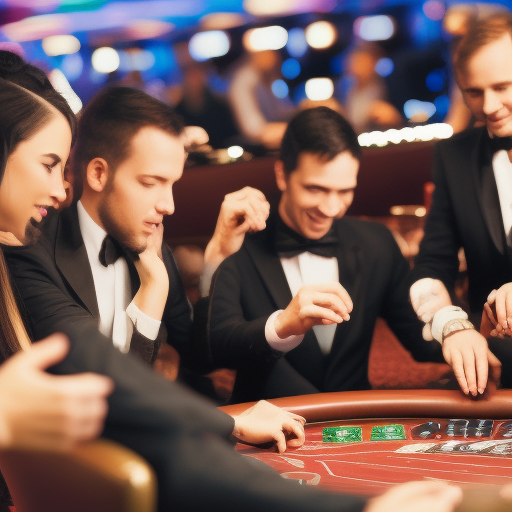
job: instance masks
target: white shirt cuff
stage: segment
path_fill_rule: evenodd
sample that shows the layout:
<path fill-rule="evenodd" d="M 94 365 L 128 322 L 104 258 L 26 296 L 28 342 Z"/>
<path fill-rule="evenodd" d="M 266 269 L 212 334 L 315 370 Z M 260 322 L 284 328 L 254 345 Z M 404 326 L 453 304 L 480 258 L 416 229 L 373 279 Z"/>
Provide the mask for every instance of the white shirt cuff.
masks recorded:
<path fill-rule="evenodd" d="M 453 306 L 447 306 L 437 311 L 434 315 L 431 328 L 432 332 L 432 337 L 436 340 L 441 343 L 443 342 L 443 335 L 444 328 L 448 322 L 453 320 L 468 319 L 468 314 L 459 307 L 451 305 Z"/>
<path fill-rule="evenodd" d="M 160 329 L 161 321 L 156 320 L 141 311 L 132 301 L 128 306 L 126 310 L 127 315 L 133 323 L 135 329 L 142 335 L 151 340 L 155 340 L 157 337 Z"/>
<path fill-rule="evenodd" d="M 265 326 L 265 337 L 270 346 L 275 350 L 282 352 L 287 352 L 295 348 L 302 342 L 304 335 L 292 335 L 283 339 L 278 336 L 275 329 L 275 321 L 277 317 L 283 310 L 278 310 L 271 315 L 268 319 Z"/>

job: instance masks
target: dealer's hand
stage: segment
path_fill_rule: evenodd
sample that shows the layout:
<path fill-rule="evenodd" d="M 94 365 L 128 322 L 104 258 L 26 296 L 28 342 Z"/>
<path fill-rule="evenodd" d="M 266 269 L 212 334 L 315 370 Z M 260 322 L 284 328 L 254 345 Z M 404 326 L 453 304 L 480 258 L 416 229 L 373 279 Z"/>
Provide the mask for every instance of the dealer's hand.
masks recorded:
<path fill-rule="evenodd" d="M 445 338 L 442 347 L 443 355 L 447 363 L 451 366 L 457 380 L 463 392 L 475 396 L 479 393 L 483 394 L 487 385 L 489 374 L 492 381 L 498 382 L 501 372 L 501 363 L 489 349 L 486 339 L 479 333 L 476 330 L 470 329 L 457 332 Z"/>
<path fill-rule="evenodd" d="M 303 286 L 282 313 L 275 320 L 275 330 L 278 336 L 283 339 L 293 335 L 302 335 L 315 325 L 326 325 L 348 321 L 353 307 L 352 301 L 347 291 L 337 282 L 323 283 Z"/>
<path fill-rule="evenodd" d="M 293 447 L 301 447 L 305 440 L 304 426 L 306 420 L 302 417 L 279 408 L 265 401 L 261 401 L 256 404 L 239 415 L 234 417 L 235 423 L 233 434 L 238 440 L 251 444 L 260 444 L 275 440 L 277 448 L 280 453 L 284 452 L 288 446 Z M 290 439 L 286 439 L 290 434 L 296 437 Z"/>
<path fill-rule="evenodd" d="M 495 327 L 490 331 L 490 336 L 503 338 L 507 335 L 512 337 L 512 283 L 506 283 L 497 290 L 493 290 L 488 297 L 484 309 L 491 323 Z"/>
<path fill-rule="evenodd" d="M 395 486 L 380 496 L 370 500 L 364 510 L 364 512 L 436 512 L 451 512 L 462 500 L 462 490 L 458 487 L 453 486 L 443 482 L 435 481 L 416 481 Z"/>

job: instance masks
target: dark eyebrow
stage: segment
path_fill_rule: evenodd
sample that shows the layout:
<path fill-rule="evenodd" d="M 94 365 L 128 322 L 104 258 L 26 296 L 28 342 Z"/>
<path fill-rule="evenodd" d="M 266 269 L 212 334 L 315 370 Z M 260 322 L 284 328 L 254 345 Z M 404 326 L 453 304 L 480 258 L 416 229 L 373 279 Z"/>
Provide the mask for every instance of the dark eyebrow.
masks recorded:
<path fill-rule="evenodd" d="M 44 154 L 41 156 L 52 158 L 53 160 L 53 164 L 51 165 L 55 165 L 61 162 L 61 158 L 57 155 L 53 153 L 48 153 L 50 154 Z"/>
<path fill-rule="evenodd" d="M 162 183 L 165 183 L 170 180 L 167 178 L 157 175 L 144 174 L 139 177 L 142 179 L 146 178 L 147 179 L 153 179 Z"/>

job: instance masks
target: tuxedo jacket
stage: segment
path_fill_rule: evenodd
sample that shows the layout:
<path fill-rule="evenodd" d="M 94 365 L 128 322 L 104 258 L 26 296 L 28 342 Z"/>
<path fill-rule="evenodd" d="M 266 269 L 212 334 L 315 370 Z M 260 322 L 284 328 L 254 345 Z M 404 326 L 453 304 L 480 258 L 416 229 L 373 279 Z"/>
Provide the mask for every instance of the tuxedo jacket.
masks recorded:
<path fill-rule="evenodd" d="M 337 253 L 340 282 L 350 295 L 354 305 L 350 320 L 337 326 L 330 354 L 326 356 L 322 354 L 313 330 L 308 331 L 300 345 L 284 355 L 286 366 L 290 366 L 319 391 L 338 391 L 368 389 L 368 357 L 376 319 L 380 316 L 384 318 L 402 343 L 420 361 L 443 361 L 439 344 L 426 342 L 422 338 L 422 325 L 418 320 L 409 302 L 406 278 L 408 266 L 389 230 L 383 225 L 344 217 L 333 224 L 339 242 Z M 293 298 L 274 244 L 275 219 L 270 218 L 265 230 L 246 237 L 241 249 L 222 263 L 214 276 L 210 293 L 209 335 L 212 358 L 215 364 L 238 369 L 233 400 L 251 400 L 265 397 L 266 380 L 276 368 L 284 367 L 282 361 L 277 365 L 283 354 L 271 348 L 265 338 L 265 324 L 270 314 L 279 309 L 285 309 Z M 287 388 L 287 394 L 298 394 Z"/>
<path fill-rule="evenodd" d="M 492 154 L 488 148 L 488 134 L 485 127 L 463 132 L 451 138 L 437 143 L 434 149 L 433 166 L 434 193 L 424 235 L 411 277 L 411 282 L 424 277 L 439 278 L 452 293 L 459 268 L 458 254 L 460 247 L 464 249 L 467 264 L 469 305 L 475 321 L 479 326 L 482 309 L 490 291 L 512 280 L 512 263 L 510 251 L 507 247 L 497 188 L 492 167 Z"/>
<path fill-rule="evenodd" d="M 21 309 L 34 339 L 40 339 L 70 324 L 85 326 L 91 323 L 97 326 L 99 322 L 99 313 L 92 273 L 87 253 L 80 230 L 76 204 L 60 212 L 52 211 L 42 226 L 42 235 L 36 245 L 21 247 L 4 247 L 5 256 L 13 282 L 13 287 L 22 301 Z M 156 357 L 161 342 L 167 342 L 174 346 L 185 358 L 190 357 L 191 312 L 178 271 L 170 251 L 164 243 L 162 250 L 163 257 L 169 278 L 169 293 L 163 316 L 160 330 L 156 340 L 150 340 L 134 329 L 129 350 L 151 364 Z M 127 257 L 133 297 L 140 286 L 140 280 L 132 260 Z"/>

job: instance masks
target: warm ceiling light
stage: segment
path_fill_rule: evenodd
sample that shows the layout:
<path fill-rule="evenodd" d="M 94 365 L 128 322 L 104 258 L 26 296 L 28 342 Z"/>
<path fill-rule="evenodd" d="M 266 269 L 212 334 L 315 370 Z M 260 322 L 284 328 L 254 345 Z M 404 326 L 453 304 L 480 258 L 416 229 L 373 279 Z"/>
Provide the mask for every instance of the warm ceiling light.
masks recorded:
<path fill-rule="evenodd" d="M 119 55 L 115 49 L 108 47 L 102 47 L 94 51 L 91 58 L 92 65 L 95 70 L 101 73 L 110 73 L 118 69 L 120 63 L 120 59 Z"/>
<path fill-rule="evenodd" d="M 71 54 L 75 53 L 79 51 L 81 46 L 79 40 L 75 36 L 69 35 L 56 35 L 47 37 L 42 40 L 42 45 L 43 49 L 48 56 L 54 56 Z"/>
<path fill-rule="evenodd" d="M 314 101 L 323 101 L 331 98 L 334 92 L 334 86 L 332 80 L 329 78 L 312 78 L 306 82 L 305 86 L 305 90 L 307 98 Z"/>
<path fill-rule="evenodd" d="M 282 48 L 286 45 L 288 38 L 288 33 L 282 26 L 270 26 L 268 27 L 251 29 L 244 33 L 243 38 L 243 43 L 246 49 L 249 51 L 278 50 Z"/>
<path fill-rule="evenodd" d="M 227 54 L 230 48 L 230 41 L 228 36 L 225 32 L 218 30 L 213 31 L 200 32 L 191 37 L 188 47 L 189 52 L 193 59 L 200 62 L 205 61 L 211 58 L 219 57 Z"/>
<path fill-rule="evenodd" d="M 337 31 L 333 24 L 326 21 L 319 21 L 309 25 L 305 30 L 305 36 L 308 43 L 312 48 L 319 49 L 329 48 L 337 39 Z"/>

